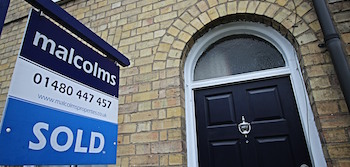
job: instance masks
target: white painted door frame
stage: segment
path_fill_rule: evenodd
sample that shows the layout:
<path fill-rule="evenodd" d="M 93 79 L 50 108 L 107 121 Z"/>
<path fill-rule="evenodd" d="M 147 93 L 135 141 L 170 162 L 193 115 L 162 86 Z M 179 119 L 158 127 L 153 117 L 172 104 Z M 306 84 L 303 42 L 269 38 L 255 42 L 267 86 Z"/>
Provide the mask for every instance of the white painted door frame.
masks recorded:
<path fill-rule="evenodd" d="M 272 28 L 259 23 L 247 22 L 234 22 L 215 27 L 195 42 L 186 59 L 184 70 L 185 90 L 186 124 L 187 159 L 188 167 L 198 167 L 198 155 L 195 111 L 194 102 L 193 89 L 197 88 L 224 84 L 257 79 L 280 76 L 290 76 L 291 81 L 302 125 L 313 166 L 320 167 L 327 167 L 326 162 L 324 157 L 320 140 L 307 94 L 306 90 L 300 70 L 300 68 L 296 53 L 293 47 L 282 35 Z M 248 34 L 257 36 L 269 42 L 279 50 L 285 60 L 286 66 L 278 68 L 271 69 L 235 75 L 216 78 L 197 81 L 193 81 L 194 74 L 194 70 L 196 63 L 206 48 L 218 40 L 224 37 L 235 34 Z"/>

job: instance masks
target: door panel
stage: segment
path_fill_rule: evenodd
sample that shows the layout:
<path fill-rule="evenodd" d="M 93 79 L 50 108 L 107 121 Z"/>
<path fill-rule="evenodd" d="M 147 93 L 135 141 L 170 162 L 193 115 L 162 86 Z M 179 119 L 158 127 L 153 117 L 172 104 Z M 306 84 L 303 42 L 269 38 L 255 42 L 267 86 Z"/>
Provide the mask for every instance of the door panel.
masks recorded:
<path fill-rule="evenodd" d="M 242 161 L 240 149 L 240 145 L 237 143 L 240 141 L 236 140 L 231 140 L 233 141 L 224 141 L 210 142 L 210 145 L 211 157 L 214 157 L 213 158 L 211 162 L 211 166 L 223 167 L 224 166 L 232 166 L 232 167 L 237 165 L 241 166 L 242 165 Z"/>
<path fill-rule="evenodd" d="M 209 126 L 216 125 L 231 124 L 235 122 L 234 120 L 235 120 L 232 101 L 233 101 L 232 96 L 232 94 L 220 94 L 222 95 L 218 95 L 210 96 L 206 97 L 206 102 L 208 106 L 207 115 L 208 113 L 207 119 L 208 117 L 208 124 Z"/>
<path fill-rule="evenodd" d="M 199 153 L 199 162 L 200 166 L 232 166 L 253 167 L 257 166 L 262 167 L 299 166 L 304 163 L 312 166 L 310 160 L 296 105 L 289 77 L 278 78 L 223 86 L 219 87 L 203 88 L 194 91 L 195 99 L 197 134 L 197 141 Z M 238 129 L 238 124 L 242 122 L 242 115 L 251 125 L 251 132 L 246 136 L 241 134 Z"/>
<path fill-rule="evenodd" d="M 293 157 L 292 152 L 290 148 L 291 146 L 289 141 L 288 136 L 277 136 L 275 137 L 262 138 L 258 138 L 256 139 L 257 145 L 256 143 L 257 160 L 260 165 L 264 166 L 295 167 L 296 166 L 294 160 L 293 162 Z"/>
<path fill-rule="evenodd" d="M 198 142 L 198 146 L 202 145 L 206 147 L 198 147 L 199 152 L 203 152 L 203 154 L 199 154 L 200 164 L 202 166 L 221 166 L 224 164 L 230 165 L 234 162 L 240 164 L 241 162 L 240 158 L 235 155 L 241 156 L 239 145 L 240 139 L 240 133 L 237 128 L 237 123 L 234 98 L 231 90 L 224 88 L 216 88 L 215 90 L 199 91 L 196 92 L 196 100 L 200 106 L 201 110 L 200 114 L 196 114 L 197 120 L 197 129 L 203 133 L 197 133 Z M 229 155 L 233 155 L 236 157 L 233 158 Z"/>
<path fill-rule="evenodd" d="M 249 105 L 251 108 L 253 116 L 253 120 L 255 121 L 266 120 L 270 120 L 283 118 L 283 113 L 280 101 L 279 100 L 279 95 L 278 90 L 276 86 L 272 87 L 269 87 L 265 88 L 265 87 L 257 89 L 252 90 L 248 90 Z M 268 107 L 261 107 L 263 106 L 270 106 Z"/>
<path fill-rule="evenodd" d="M 251 122 L 252 126 L 252 130 L 253 129 L 248 137 L 252 137 L 252 135 L 256 137 L 272 136 L 276 136 L 287 135 L 289 132 L 288 128 L 289 128 L 287 121 L 284 119 L 279 119 L 277 120 L 267 120 L 263 121 Z"/>

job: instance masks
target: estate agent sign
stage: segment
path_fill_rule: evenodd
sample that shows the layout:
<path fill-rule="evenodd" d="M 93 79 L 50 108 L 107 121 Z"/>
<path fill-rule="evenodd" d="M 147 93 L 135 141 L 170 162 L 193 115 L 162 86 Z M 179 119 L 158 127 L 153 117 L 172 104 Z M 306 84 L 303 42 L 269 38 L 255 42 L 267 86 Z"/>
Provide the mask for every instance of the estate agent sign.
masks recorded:
<path fill-rule="evenodd" d="M 77 164 L 115 164 L 116 158 L 117 139 L 119 67 L 112 61 L 101 55 L 43 16 L 38 12 L 31 10 L 28 23 L 20 52 L 17 59 L 11 83 L 1 127 L 0 140 L 0 164 L 4 165 Z"/>

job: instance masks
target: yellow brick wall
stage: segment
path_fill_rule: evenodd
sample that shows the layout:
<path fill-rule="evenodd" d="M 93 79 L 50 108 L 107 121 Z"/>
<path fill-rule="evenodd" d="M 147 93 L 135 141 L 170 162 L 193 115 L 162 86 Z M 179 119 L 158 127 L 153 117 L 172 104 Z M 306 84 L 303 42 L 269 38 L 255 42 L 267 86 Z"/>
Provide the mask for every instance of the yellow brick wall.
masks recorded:
<path fill-rule="evenodd" d="M 329 54 L 325 49 L 317 46 L 323 42 L 321 29 L 310 0 L 238 0 L 107 0 L 71 0 L 60 5 L 67 11 L 130 59 L 131 65 L 120 70 L 118 155 L 116 166 L 186 166 L 185 105 L 183 74 L 183 66 L 188 52 L 198 37 L 219 23 L 241 20 L 260 22 L 273 27 L 287 38 L 293 45 L 298 53 L 302 70 L 310 101 L 314 114 L 328 166 L 341 167 L 350 166 L 350 141 L 349 136 L 350 116 L 340 89 Z M 21 0 L 12 0 L 0 40 L 0 110 L 4 107 L 12 72 L 23 34 L 29 5 Z M 348 55 L 350 55 L 349 17 L 344 17 L 350 9 L 349 2 L 330 2 L 330 7 Z"/>

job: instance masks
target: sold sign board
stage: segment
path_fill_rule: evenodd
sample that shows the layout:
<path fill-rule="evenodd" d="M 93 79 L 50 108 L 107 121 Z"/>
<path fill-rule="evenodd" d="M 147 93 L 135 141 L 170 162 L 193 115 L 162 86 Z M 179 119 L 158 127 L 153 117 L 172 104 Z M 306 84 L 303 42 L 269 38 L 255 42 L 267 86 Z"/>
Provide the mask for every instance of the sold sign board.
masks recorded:
<path fill-rule="evenodd" d="M 21 49 L 17 59 L 6 104 L 0 132 L 0 165 L 48 165 L 53 164 L 57 165 L 78 164 L 116 164 L 117 139 L 119 67 L 113 62 L 104 57 L 53 23 L 38 12 L 32 10 L 29 19 Z"/>

